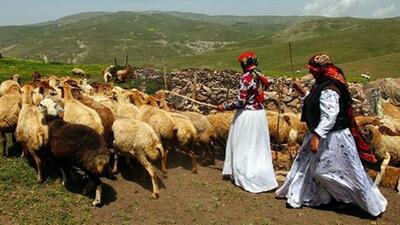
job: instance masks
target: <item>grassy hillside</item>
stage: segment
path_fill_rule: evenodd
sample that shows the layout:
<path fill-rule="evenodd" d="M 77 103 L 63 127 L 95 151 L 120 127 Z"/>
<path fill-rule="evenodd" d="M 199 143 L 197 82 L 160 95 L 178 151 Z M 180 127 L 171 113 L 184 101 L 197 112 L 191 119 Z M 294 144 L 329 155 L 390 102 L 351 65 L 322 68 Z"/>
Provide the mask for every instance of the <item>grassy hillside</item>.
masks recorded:
<path fill-rule="evenodd" d="M 26 26 L 16 26 L 0 27 L 0 51 L 4 56 L 55 62 L 93 64 L 112 64 L 116 56 L 120 65 L 125 63 L 125 55 L 129 55 L 129 62 L 135 66 L 152 65 L 159 67 L 166 65 L 169 70 L 193 67 L 204 67 L 216 69 L 239 69 L 235 59 L 242 50 L 255 50 L 261 61 L 261 69 L 275 75 L 290 74 L 290 64 L 288 42 L 292 42 L 295 69 L 305 73 L 304 64 L 310 56 L 317 52 L 324 52 L 331 55 L 336 63 L 342 66 L 348 76 L 357 76 L 366 69 L 378 77 L 388 76 L 400 76 L 398 60 L 400 51 L 400 18 L 384 19 L 330 18 L 319 17 L 240 16 L 211 16 L 200 14 L 173 12 L 120 12 L 114 13 L 97 12 L 77 14 L 45 23 Z M 64 65 L 63 71 L 69 71 L 72 65 Z M 46 64 L 52 68 L 53 64 Z M 94 66 L 94 70 L 101 67 Z"/>

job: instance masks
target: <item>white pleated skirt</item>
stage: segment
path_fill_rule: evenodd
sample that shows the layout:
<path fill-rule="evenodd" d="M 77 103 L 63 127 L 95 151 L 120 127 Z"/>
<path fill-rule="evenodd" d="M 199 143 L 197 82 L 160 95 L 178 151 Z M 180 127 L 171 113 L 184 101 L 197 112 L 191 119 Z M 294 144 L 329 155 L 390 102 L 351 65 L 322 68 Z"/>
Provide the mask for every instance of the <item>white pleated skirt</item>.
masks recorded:
<path fill-rule="evenodd" d="M 269 133 L 266 116 L 264 110 L 237 110 L 232 122 L 227 142 L 225 159 L 222 174 L 224 176 L 230 176 L 231 180 L 238 186 L 251 193 L 257 193 L 269 191 L 277 187 L 278 185 L 275 177 L 272 160 Z"/>
<path fill-rule="evenodd" d="M 328 133 L 327 138 L 321 139 L 319 150 L 315 154 L 310 151 L 310 140 L 313 133 L 308 133 L 287 177 L 285 183 L 278 189 L 276 193 L 278 197 L 286 197 L 288 204 L 295 208 L 303 206 L 316 206 L 329 203 L 333 198 L 344 203 L 354 203 L 375 217 L 385 211 L 387 205 L 387 201 L 376 186 L 368 176 L 365 171 L 358 155 L 354 139 L 348 129 Z"/>

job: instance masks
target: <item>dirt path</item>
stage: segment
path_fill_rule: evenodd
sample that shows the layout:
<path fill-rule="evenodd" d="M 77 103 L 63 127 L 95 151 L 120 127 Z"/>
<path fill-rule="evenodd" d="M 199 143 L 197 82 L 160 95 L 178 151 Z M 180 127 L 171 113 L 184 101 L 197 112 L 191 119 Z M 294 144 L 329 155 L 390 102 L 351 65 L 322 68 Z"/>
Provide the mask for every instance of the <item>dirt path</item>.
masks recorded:
<path fill-rule="evenodd" d="M 106 204 L 100 208 L 90 208 L 91 224 L 195 224 L 266 225 L 270 224 L 279 225 L 293 224 L 297 225 L 310 224 L 333 225 L 348 224 L 355 225 L 380 224 L 395 225 L 400 224 L 400 196 L 393 190 L 381 188 L 382 192 L 390 201 L 386 212 L 381 218 L 373 219 L 366 213 L 354 206 L 332 205 L 315 209 L 308 208 L 296 209 L 286 208 L 284 200 L 275 199 L 274 193 L 250 194 L 236 187 L 229 181 L 222 180 L 220 174 L 223 162 L 218 161 L 217 165 L 208 167 L 199 167 L 199 174 L 191 174 L 186 157 L 175 154 L 178 159 L 185 162 L 184 169 L 180 163 L 170 165 L 169 178 L 160 178 L 160 199 L 155 200 L 151 199 L 151 184 L 149 179 L 142 169 L 138 169 L 130 174 L 122 173 L 116 181 L 106 181 L 107 185 L 104 192 Z"/>

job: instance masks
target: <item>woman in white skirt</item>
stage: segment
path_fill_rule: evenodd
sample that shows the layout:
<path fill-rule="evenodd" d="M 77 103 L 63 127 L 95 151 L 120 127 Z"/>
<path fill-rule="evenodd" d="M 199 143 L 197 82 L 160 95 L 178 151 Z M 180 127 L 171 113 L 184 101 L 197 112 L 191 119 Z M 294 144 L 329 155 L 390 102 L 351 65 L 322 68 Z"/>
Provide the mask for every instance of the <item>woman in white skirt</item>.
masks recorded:
<path fill-rule="evenodd" d="M 306 122 L 309 130 L 283 186 L 276 193 L 278 197 L 287 197 L 287 202 L 291 207 L 298 208 L 302 206 L 317 206 L 328 203 L 333 199 L 342 202 L 355 204 L 372 215 L 377 216 L 384 212 L 387 205 L 387 201 L 366 173 L 359 157 L 369 161 L 375 161 L 374 156 L 366 150 L 362 151 L 354 123 L 351 105 L 351 98 L 345 78 L 341 69 L 333 65 L 328 55 L 317 54 L 309 60 L 308 66 L 316 81 L 310 92 L 304 100 L 302 115 L 302 121 Z M 306 94 L 297 82 L 294 86 L 302 95 Z"/>
<path fill-rule="evenodd" d="M 256 193 L 265 192 L 273 189 L 278 186 L 275 176 L 272 161 L 269 135 L 268 124 L 263 106 L 264 96 L 263 90 L 269 85 L 267 78 L 263 76 L 257 68 L 258 62 L 254 52 L 245 52 L 240 55 L 238 60 L 242 67 L 244 74 L 240 81 L 240 88 L 237 98 L 231 101 L 222 104 L 218 106 L 220 111 L 229 110 L 236 110 L 231 126 L 227 142 L 225 159 L 222 174 L 224 177 L 228 177 L 238 186 L 249 192 Z"/>

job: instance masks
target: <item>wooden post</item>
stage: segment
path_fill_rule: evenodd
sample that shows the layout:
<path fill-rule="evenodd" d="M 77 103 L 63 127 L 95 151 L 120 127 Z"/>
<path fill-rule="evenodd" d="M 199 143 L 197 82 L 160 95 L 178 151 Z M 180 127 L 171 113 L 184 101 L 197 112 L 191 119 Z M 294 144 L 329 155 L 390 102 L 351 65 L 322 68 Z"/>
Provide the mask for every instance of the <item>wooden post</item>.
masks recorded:
<path fill-rule="evenodd" d="M 115 56 L 114 59 L 114 64 L 116 68 L 118 66 L 117 62 L 117 58 Z"/>
<path fill-rule="evenodd" d="M 278 151 L 281 151 L 282 149 L 280 138 L 280 123 L 281 107 L 282 95 L 281 91 L 279 91 L 278 94 L 278 107 L 277 130 L 277 145 Z M 281 90 L 282 88 L 282 84 L 279 80 L 278 82 L 278 77 L 277 79 L 276 77 L 277 81 L 276 83 L 279 89 L 278 90 Z"/>
<path fill-rule="evenodd" d="M 144 88 L 143 92 L 146 92 L 147 88 L 148 75 L 149 74 L 145 73 L 145 79 L 144 84 Z"/>
<path fill-rule="evenodd" d="M 195 71 L 194 76 L 193 86 L 192 97 L 194 99 L 196 99 L 196 95 L 197 81 L 197 74 Z"/>
<path fill-rule="evenodd" d="M 168 90 L 167 80 L 166 75 L 166 67 L 164 63 L 163 74 L 164 82 L 164 86 L 165 90 Z"/>
<path fill-rule="evenodd" d="M 289 50 L 290 56 L 291 66 L 291 70 L 293 77 L 294 75 L 294 70 L 293 61 L 292 46 L 290 41 L 289 44 Z"/>
<path fill-rule="evenodd" d="M 129 67 L 128 66 L 128 55 L 126 55 L 126 59 L 125 68 Z"/>

